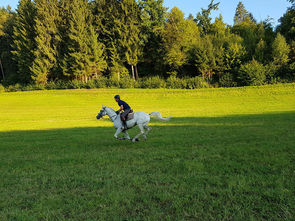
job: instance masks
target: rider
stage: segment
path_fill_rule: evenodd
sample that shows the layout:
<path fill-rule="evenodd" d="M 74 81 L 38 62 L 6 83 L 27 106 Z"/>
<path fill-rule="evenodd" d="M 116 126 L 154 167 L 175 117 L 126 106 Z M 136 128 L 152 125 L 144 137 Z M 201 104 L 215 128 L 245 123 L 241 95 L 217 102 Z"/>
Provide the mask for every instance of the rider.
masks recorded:
<path fill-rule="evenodd" d="M 127 129 L 126 120 L 128 114 L 133 112 L 129 105 L 125 102 L 120 99 L 120 95 L 117 95 L 114 97 L 120 108 L 116 113 L 119 114 L 122 110 L 125 112 L 121 113 L 121 119 L 123 123 L 124 129 Z"/>

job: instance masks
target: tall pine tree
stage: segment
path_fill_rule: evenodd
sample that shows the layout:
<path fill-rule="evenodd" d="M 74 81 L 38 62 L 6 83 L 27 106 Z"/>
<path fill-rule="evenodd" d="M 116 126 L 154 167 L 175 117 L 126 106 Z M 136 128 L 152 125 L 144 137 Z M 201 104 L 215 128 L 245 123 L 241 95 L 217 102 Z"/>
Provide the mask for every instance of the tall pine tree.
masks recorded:
<path fill-rule="evenodd" d="M 123 22 L 121 28 L 121 42 L 124 48 L 126 61 L 131 67 L 132 77 L 135 81 L 135 75 L 138 80 L 137 64 L 139 60 L 139 56 L 141 56 L 142 50 L 142 42 L 140 34 L 141 34 L 140 19 L 140 8 L 135 0 L 122 0 L 120 6 L 121 6 Z"/>
<path fill-rule="evenodd" d="M 92 16 L 89 9 L 87 0 L 83 0 L 79 1 L 72 1 L 71 7 L 69 7 L 68 20 L 69 28 L 67 31 L 65 36 L 67 44 L 64 46 L 66 47 L 65 54 L 63 62 L 63 67 L 64 75 L 68 76 L 71 79 L 75 79 L 80 80 L 85 82 L 105 69 L 105 66 L 103 52 L 103 45 L 97 41 L 97 36 L 92 26 Z"/>
<path fill-rule="evenodd" d="M 11 10 L 10 6 L 6 8 L 0 8 L 0 74 L 0 80 L 7 81 L 13 83 L 16 71 L 16 62 L 11 58 L 13 57 L 11 51 L 12 51 L 12 47 L 11 46 L 13 42 L 13 28 L 15 21 L 15 13 Z"/>
<path fill-rule="evenodd" d="M 92 4 L 92 12 L 95 17 L 94 20 L 94 26 L 99 36 L 99 40 L 105 45 L 105 50 L 107 65 L 107 71 L 111 76 L 116 75 L 119 80 L 120 78 L 121 72 L 127 70 L 124 66 L 124 60 L 125 55 L 124 51 L 124 47 L 122 44 L 122 38 L 123 32 L 122 27 L 124 24 L 124 17 L 120 5 L 120 1 L 114 0 L 96 0 Z"/>
<path fill-rule="evenodd" d="M 34 53 L 35 59 L 31 68 L 33 75 L 33 80 L 38 84 L 46 84 L 52 68 L 56 66 L 57 53 L 58 53 L 57 49 L 60 42 L 60 37 L 58 31 L 58 26 L 60 21 L 59 8 L 59 0 L 36 0 L 37 15 L 35 20 L 36 24 L 36 42 L 37 48 Z"/>
<path fill-rule="evenodd" d="M 162 0 L 141 0 L 139 2 L 141 9 L 141 26 L 142 34 L 144 42 L 143 57 L 143 62 L 140 64 L 147 70 L 145 70 L 148 74 L 153 73 L 159 73 L 164 72 L 164 64 L 163 60 L 165 53 L 163 45 L 163 35 L 161 34 L 164 28 L 165 24 L 166 14 L 167 8 L 165 8 L 163 4 L 165 2 Z"/>
<path fill-rule="evenodd" d="M 13 39 L 14 37 L 13 46 L 13 51 L 12 51 L 14 58 L 17 63 L 18 70 L 17 73 L 17 80 L 23 83 L 28 83 L 32 81 L 32 74 L 30 68 L 32 65 L 35 58 L 34 52 L 36 48 L 36 44 L 35 40 L 36 36 L 35 25 L 36 12 L 36 8 L 34 4 L 31 0 L 20 0 L 18 5 L 16 19 L 14 28 Z"/>

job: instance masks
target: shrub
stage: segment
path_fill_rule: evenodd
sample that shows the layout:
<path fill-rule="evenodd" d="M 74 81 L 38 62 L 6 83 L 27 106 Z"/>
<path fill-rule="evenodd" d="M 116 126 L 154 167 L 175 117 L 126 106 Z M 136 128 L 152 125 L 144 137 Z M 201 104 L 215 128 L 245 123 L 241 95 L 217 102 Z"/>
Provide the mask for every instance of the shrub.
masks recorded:
<path fill-rule="evenodd" d="M 128 76 L 129 77 L 125 77 L 121 79 L 120 80 L 119 82 L 120 88 L 132 88 L 134 87 L 134 83 L 133 79 L 132 79 Z"/>
<path fill-rule="evenodd" d="M 225 73 L 224 75 L 220 77 L 219 82 L 219 86 L 224 87 L 235 87 L 237 86 L 237 82 L 234 81 L 234 78 L 232 74 L 230 73 Z"/>
<path fill-rule="evenodd" d="M 72 84 L 71 83 L 70 81 L 69 83 L 65 81 L 60 80 L 55 83 L 56 87 L 55 89 L 71 89 Z"/>
<path fill-rule="evenodd" d="M 14 92 L 21 91 L 22 88 L 20 84 L 16 84 L 14 85 L 10 85 L 7 89 L 8 92 Z"/>
<path fill-rule="evenodd" d="M 198 76 L 196 77 L 187 79 L 187 88 L 190 89 L 208 88 L 211 86 L 205 81 L 206 80 L 202 77 Z"/>
<path fill-rule="evenodd" d="M 77 80 L 72 80 L 72 81 L 68 83 L 67 88 L 68 89 L 79 89 L 83 87 L 83 86 L 82 82 L 81 82 Z"/>
<path fill-rule="evenodd" d="M 6 92 L 5 91 L 5 89 L 3 85 L 1 83 L 0 86 L 0 93 Z"/>
<path fill-rule="evenodd" d="M 158 76 L 154 76 L 156 77 L 145 78 L 141 79 L 139 83 L 141 88 L 165 88 L 166 84 L 165 81 Z"/>
<path fill-rule="evenodd" d="M 34 91 L 34 89 L 37 90 L 45 90 L 45 85 L 42 84 L 39 84 L 35 85 L 32 86 Z"/>
<path fill-rule="evenodd" d="M 187 88 L 187 81 L 188 83 L 187 79 L 184 79 L 178 78 L 174 76 L 170 76 L 167 80 L 167 88 L 179 89 L 183 89 Z"/>
<path fill-rule="evenodd" d="M 107 79 L 106 84 L 107 87 L 112 88 L 114 87 L 119 88 L 120 86 L 119 80 L 118 79 L 114 77 L 109 77 L 111 78 Z"/>
<path fill-rule="evenodd" d="M 253 59 L 252 61 L 248 63 L 241 66 L 239 71 L 238 74 L 238 78 L 242 86 L 256 86 L 264 84 L 266 80 L 266 69 L 264 65 L 260 63 Z"/>
<path fill-rule="evenodd" d="M 54 81 L 51 81 L 47 83 L 45 87 L 45 89 L 50 90 L 58 89 L 57 88 L 57 87 Z"/>
<path fill-rule="evenodd" d="M 289 70 L 291 75 L 291 78 L 294 82 L 295 78 L 295 62 L 292 62 L 289 66 Z"/>
<path fill-rule="evenodd" d="M 21 88 L 22 91 L 31 91 L 35 90 L 35 89 L 34 85 L 28 84 L 30 85 L 26 85 Z"/>
<path fill-rule="evenodd" d="M 89 89 L 97 88 L 96 87 L 96 82 L 94 80 L 91 80 L 87 81 L 87 83 L 84 83 L 84 88 Z"/>
<path fill-rule="evenodd" d="M 105 88 L 107 83 L 107 81 L 108 79 L 104 77 L 99 77 L 99 78 L 94 80 L 95 82 L 96 88 Z"/>

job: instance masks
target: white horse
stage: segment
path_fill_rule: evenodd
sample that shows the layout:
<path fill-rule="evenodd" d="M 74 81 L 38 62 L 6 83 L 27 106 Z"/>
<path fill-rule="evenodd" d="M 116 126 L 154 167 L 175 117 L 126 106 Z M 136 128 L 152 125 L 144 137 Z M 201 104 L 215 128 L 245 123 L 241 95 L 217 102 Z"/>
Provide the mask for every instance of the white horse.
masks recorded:
<path fill-rule="evenodd" d="M 141 132 L 132 139 L 133 142 L 138 141 L 138 138 L 142 135 L 146 140 L 147 138 L 146 136 L 151 129 L 148 125 L 150 121 L 150 116 L 154 116 L 158 119 L 160 120 L 167 121 L 171 119 L 171 116 L 167 118 L 163 118 L 160 113 L 161 112 L 153 112 L 149 114 L 144 112 L 138 112 L 134 113 L 134 118 L 128 121 L 126 121 L 127 130 L 124 129 L 123 123 L 122 122 L 120 118 L 120 114 L 118 114 L 111 108 L 107 107 L 103 105 L 102 108 L 98 114 L 96 118 L 99 120 L 101 118 L 106 115 L 110 118 L 113 123 L 115 128 L 117 129 L 115 135 L 114 133 L 114 137 L 117 139 L 126 139 L 131 140 L 131 139 L 127 131 L 129 129 L 133 128 L 134 126 L 138 125 L 140 131 Z M 125 135 L 126 136 L 123 138 L 118 138 L 118 136 L 122 131 Z"/>

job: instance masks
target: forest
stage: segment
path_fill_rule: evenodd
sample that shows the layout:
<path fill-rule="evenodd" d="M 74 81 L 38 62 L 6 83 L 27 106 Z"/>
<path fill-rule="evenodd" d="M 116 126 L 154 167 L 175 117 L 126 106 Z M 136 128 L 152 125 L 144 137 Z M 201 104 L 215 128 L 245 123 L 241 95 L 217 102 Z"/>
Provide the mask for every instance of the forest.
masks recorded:
<path fill-rule="evenodd" d="M 40 88 L 79 88 L 83 85 L 89 87 L 139 87 L 154 88 L 158 87 L 177 88 L 220 87 L 251 86 L 284 82 L 292 82 L 295 78 L 295 0 L 287 0 L 293 4 L 280 19 L 277 27 L 273 27 L 271 18 L 261 21 L 257 21 L 241 2 L 237 5 L 233 25 L 229 25 L 224 22 L 222 15 L 213 19 L 211 13 L 218 8 L 220 3 L 213 0 L 196 15 L 185 16 L 184 12 L 175 7 L 170 10 L 164 7 L 163 0 L 78 0 L 20 0 L 16 10 L 12 10 L 9 6 L 0 8 L 0 83 L 6 87 L 13 86 L 22 87 L 35 85 Z"/>

